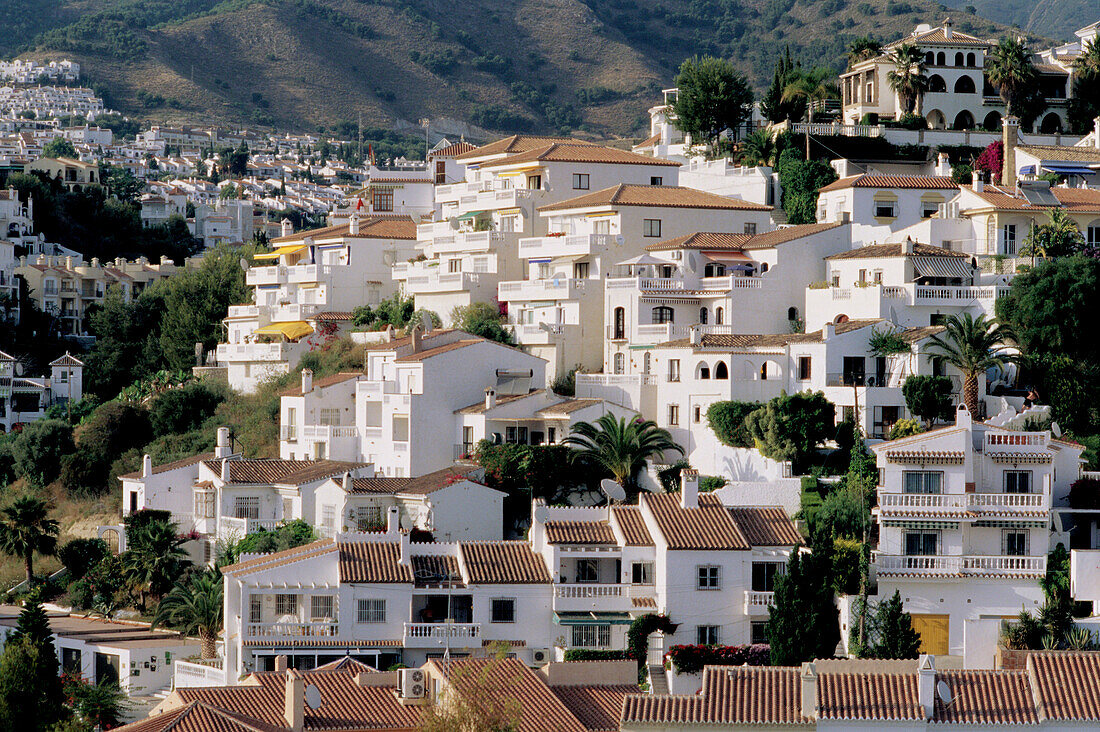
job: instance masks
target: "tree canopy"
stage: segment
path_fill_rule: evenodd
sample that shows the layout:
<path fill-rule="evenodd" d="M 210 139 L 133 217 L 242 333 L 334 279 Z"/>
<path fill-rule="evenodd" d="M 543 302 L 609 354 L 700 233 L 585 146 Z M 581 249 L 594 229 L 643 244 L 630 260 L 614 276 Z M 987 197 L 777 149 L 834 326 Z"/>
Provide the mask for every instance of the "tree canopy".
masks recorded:
<path fill-rule="evenodd" d="M 694 142 L 713 146 L 725 130 L 736 131 L 752 115 L 753 93 L 747 79 L 735 69 L 728 61 L 710 56 L 697 56 L 683 61 L 675 80 L 678 95 L 672 106 L 676 126 L 690 136 Z"/>
<path fill-rule="evenodd" d="M 764 407 L 753 412 L 745 419 L 747 428 L 763 455 L 776 460 L 789 460 L 800 466 L 835 432 L 835 406 L 824 397 L 824 392 L 799 392 L 791 395 L 784 393 L 768 402 Z"/>
<path fill-rule="evenodd" d="M 798 666 L 804 662 L 820 658 L 833 658 L 840 639 L 839 612 L 834 603 L 832 570 L 827 557 L 795 551 L 791 554 L 786 573 L 776 579 L 773 605 L 767 625 L 771 662 L 774 666 Z"/>

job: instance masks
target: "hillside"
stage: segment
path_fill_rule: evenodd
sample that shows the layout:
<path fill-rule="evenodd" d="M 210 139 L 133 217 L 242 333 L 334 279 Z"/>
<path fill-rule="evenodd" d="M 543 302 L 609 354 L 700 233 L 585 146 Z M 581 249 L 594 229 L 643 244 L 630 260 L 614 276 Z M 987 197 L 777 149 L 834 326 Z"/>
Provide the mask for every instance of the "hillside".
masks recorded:
<path fill-rule="evenodd" d="M 1074 31 L 1100 20 L 1100 5 L 1094 0 L 944 0 L 952 7 L 972 6 L 983 16 L 998 22 L 1016 26 L 1028 32 L 1060 40 L 1070 40 Z"/>
<path fill-rule="evenodd" d="M 942 21 L 945 6 L 925 0 L 516 0 L 512 3 L 472 0 L 456 3 L 437 0 L 27 0 L 0 0 L 0 14 L 13 29 L 0 39 L 0 54 L 75 57 L 114 107 L 149 120 L 267 124 L 300 129 L 362 117 L 364 125 L 387 126 L 424 117 L 461 119 L 495 131 L 571 129 L 602 137 L 642 134 L 646 109 L 658 100 L 683 58 L 699 52 L 731 57 L 761 90 L 770 79 L 774 60 L 787 44 L 804 64 L 842 68 L 847 42 L 868 33 L 887 40 L 909 32 L 916 23 Z M 967 11 L 951 11 L 959 29 L 988 36 L 1006 30 Z"/>

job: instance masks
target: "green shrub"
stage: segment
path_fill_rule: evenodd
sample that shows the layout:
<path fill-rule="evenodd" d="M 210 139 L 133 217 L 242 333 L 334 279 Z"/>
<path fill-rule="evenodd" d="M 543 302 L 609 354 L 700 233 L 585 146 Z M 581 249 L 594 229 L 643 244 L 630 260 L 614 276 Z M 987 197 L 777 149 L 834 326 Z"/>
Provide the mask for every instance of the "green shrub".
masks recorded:
<path fill-rule="evenodd" d="M 746 418 L 753 412 L 763 407 L 760 402 L 722 401 L 712 403 L 708 408 L 706 413 L 708 424 L 719 441 L 726 445 L 734 447 L 751 448 L 755 447 L 755 443 L 746 425 Z"/>
<path fill-rule="evenodd" d="M 77 538 L 60 547 L 58 551 L 58 557 L 62 563 L 69 571 L 69 580 L 80 580 L 109 553 L 109 547 L 104 540 L 96 538 Z"/>
<path fill-rule="evenodd" d="M 887 439 L 890 440 L 895 440 L 919 434 L 925 431 L 921 425 L 917 420 L 907 419 L 900 419 L 891 426 Z"/>
<path fill-rule="evenodd" d="M 708 493 L 720 489 L 729 483 L 728 479 L 718 476 L 700 476 L 698 487 L 699 493 Z"/>
<path fill-rule="evenodd" d="M 565 650 L 564 657 L 565 662 L 588 661 L 629 660 L 632 658 L 627 650 L 602 650 L 578 648 Z"/>

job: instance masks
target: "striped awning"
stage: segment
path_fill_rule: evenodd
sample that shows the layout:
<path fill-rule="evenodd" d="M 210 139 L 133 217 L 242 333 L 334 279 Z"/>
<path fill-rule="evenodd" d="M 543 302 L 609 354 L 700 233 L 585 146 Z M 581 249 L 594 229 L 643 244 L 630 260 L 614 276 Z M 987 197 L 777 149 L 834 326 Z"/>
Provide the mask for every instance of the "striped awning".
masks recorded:
<path fill-rule="evenodd" d="M 628 625 L 633 622 L 628 612 L 559 611 L 554 614 L 554 623 L 565 626 L 580 625 Z"/>
<path fill-rule="evenodd" d="M 281 256 L 296 253 L 307 248 L 305 244 L 297 244 L 295 245 L 281 246 L 269 253 L 255 254 L 253 259 L 276 259 Z"/>
<path fill-rule="evenodd" d="M 296 340 L 314 332 L 314 328 L 304 321 L 289 321 L 285 322 L 274 323 L 261 327 L 253 332 L 257 335 L 282 335 L 290 340 Z"/>
<path fill-rule="evenodd" d="M 926 257 L 913 257 L 912 260 L 918 276 L 929 277 L 968 278 L 973 277 L 973 271 L 966 260 L 962 258 L 955 258 L 928 256 Z"/>

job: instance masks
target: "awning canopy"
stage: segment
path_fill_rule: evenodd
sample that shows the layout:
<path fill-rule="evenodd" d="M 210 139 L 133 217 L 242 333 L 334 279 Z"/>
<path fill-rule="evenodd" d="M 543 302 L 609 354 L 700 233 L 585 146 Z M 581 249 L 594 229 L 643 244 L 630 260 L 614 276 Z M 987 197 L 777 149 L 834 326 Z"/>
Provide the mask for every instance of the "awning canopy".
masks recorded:
<path fill-rule="evenodd" d="M 281 335 L 290 340 L 296 340 L 313 333 L 315 329 L 304 321 L 289 321 L 285 322 L 274 323 L 261 327 L 254 331 L 254 335 Z"/>
<path fill-rule="evenodd" d="M 672 263 L 665 260 L 661 260 L 648 254 L 641 254 L 641 255 L 615 263 L 615 266 L 631 266 L 654 265 L 665 265 Z"/>
<path fill-rule="evenodd" d="M 720 251 L 707 251 L 703 252 L 704 257 L 712 261 L 729 262 L 740 262 L 751 263 L 753 259 L 739 251 Z"/>
<path fill-rule="evenodd" d="M 960 258 L 932 257 L 913 257 L 912 260 L 918 277 L 972 278 L 974 274 L 967 260 Z"/>
<path fill-rule="evenodd" d="M 299 252 L 307 248 L 307 245 L 303 244 L 296 244 L 294 245 L 290 245 L 278 247 L 273 252 L 254 255 L 254 259 L 275 259 L 283 255 L 287 255 Z"/>
<path fill-rule="evenodd" d="M 1083 165 L 1063 164 L 1045 164 L 1041 167 L 1046 171 L 1062 175 L 1092 175 L 1099 172 Z"/>
<path fill-rule="evenodd" d="M 630 625 L 632 620 L 628 612 L 604 612 L 582 611 L 573 612 L 565 611 L 555 612 L 554 623 L 565 626 L 584 625 Z"/>
<path fill-rule="evenodd" d="M 1021 166 L 1019 173 L 1021 175 L 1034 175 L 1036 172 L 1036 166 L 1032 165 Z"/>
<path fill-rule="evenodd" d="M 486 213 L 486 211 L 482 210 L 476 210 L 478 211 L 473 211 L 457 216 L 455 220 L 467 220 L 474 219 Z"/>

